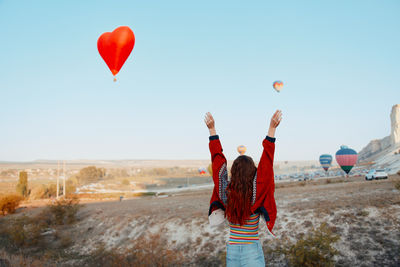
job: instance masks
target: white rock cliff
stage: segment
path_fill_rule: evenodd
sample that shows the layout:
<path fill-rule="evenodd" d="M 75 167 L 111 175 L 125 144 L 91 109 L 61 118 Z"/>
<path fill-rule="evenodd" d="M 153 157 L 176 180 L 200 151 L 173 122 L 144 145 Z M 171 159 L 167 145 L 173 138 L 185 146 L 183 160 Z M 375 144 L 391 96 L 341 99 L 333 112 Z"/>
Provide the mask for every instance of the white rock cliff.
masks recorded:
<path fill-rule="evenodd" d="M 391 133 L 390 137 L 391 139 L 391 143 L 395 145 L 400 143 L 400 104 L 399 104 L 392 106 L 391 117 Z"/>
<path fill-rule="evenodd" d="M 400 104 L 398 104 L 393 106 L 391 112 L 390 116 L 391 122 L 391 131 L 390 135 L 382 139 L 378 139 L 370 141 L 370 143 L 359 152 L 359 160 L 364 161 L 373 160 L 376 155 L 383 151 L 387 149 L 394 148 L 400 145 Z"/>

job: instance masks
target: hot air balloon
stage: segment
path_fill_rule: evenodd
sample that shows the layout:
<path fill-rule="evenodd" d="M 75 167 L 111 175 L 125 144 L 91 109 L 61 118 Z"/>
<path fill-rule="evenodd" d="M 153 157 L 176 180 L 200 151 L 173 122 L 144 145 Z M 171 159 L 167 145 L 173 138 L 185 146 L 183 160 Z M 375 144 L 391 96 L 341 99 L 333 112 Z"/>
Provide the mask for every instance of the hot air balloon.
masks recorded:
<path fill-rule="evenodd" d="M 244 145 L 239 145 L 241 146 L 238 146 L 237 150 L 240 155 L 244 155 L 247 149 Z"/>
<path fill-rule="evenodd" d="M 204 168 L 199 168 L 198 171 L 200 175 L 206 174 L 206 169 Z"/>
<path fill-rule="evenodd" d="M 345 171 L 347 175 L 353 167 L 357 161 L 357 152 L 354 150 L 343 145 L 339 148 L 341 149 L 337 151 L 335 156 L 337 162 L 343 170 L 344 171 Z"/>
<path fill-rule="evenodd" d="M 133 32 L 128 26 L 122 26 L 117 28 L 112 32 L 106 32 L 102 34 L 99 38 L 97 42 L 98 51 L 105 62 L 114 76 L 114 81 L 116 81 L 115 74 L 116 76 L 129 56 L 134 46 L 135 42 L 135 37 Z"/>
<path fill-rule="evenodd" d="M 332 160 L 332 156 L 328 154 L 324 154 L 319 157 L 319 161 L 321 165 L 325 171 L 329 171 L 328 170 L 331 165 Z"/>
<path fill-rule="evenodd" d="M 273 84 L 273 88 L 278 92 L 280 92 L 283 87 L 283 82 L 281 81 L 275 81 Z"/>

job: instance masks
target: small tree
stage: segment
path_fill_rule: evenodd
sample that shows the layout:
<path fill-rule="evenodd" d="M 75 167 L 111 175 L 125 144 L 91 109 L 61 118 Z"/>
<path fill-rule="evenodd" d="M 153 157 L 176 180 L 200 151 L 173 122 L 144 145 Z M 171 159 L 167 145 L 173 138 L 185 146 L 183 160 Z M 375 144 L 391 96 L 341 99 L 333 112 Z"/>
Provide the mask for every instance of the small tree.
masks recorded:
<path fill-rule="evenodd" d="M 27 172 L 23 171 L 22 170 L 19 174 L 19 181 L 16 188 L 17 191 L 21 196 L 26 197 L 28 196 L 28 176 Z"/>
<path fill-rule="evenodd" d="M 96 182 L 102 179 L 103 179 L 106 174 L 106 170 L 103 168 L 97 168 L 94 166 L 90 166 L 80 170 L 80 171 L 76 177 L 79 183 L 79 184 L 83 184 Z"/>

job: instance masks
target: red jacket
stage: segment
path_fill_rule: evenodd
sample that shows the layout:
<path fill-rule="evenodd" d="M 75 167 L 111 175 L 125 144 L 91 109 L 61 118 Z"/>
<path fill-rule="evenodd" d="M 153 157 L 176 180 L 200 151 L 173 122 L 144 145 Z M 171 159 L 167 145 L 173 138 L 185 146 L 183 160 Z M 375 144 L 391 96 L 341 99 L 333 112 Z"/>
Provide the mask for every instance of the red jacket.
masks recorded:
<path fill-rule="evenodd" d="M 268 229 L 271 233 L 276 219 L 277 210 L 274 195 L 275 186 L 274 181 L 273 165 L 275 145 L 275 138 L 267 137 L 263 141 L 263 151 L 257 170 L 256 176 L 254 177 L 253 188 L 253 194 L 251 212 L 254 213 L 262 213 L 265 219 Z M 210 136 L 209 146 L 211 155 L 214 187 L 210 202 L 209 216 L 214 210 L 219 208 L 225 210 L 225 206 L 227 202 L 227 198 L 226 189 L 228 185 L 228 180 L 227 163 L 218 135 Z"/>

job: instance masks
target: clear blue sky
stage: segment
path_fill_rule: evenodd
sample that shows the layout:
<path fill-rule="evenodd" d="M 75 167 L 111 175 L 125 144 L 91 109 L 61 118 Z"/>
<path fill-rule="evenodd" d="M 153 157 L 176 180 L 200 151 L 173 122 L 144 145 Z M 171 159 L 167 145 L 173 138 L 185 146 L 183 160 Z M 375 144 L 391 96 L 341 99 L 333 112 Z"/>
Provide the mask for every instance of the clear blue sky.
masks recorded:
<path fill-rule="evenodd" d="M 372 139 L 381 138 L 390 134 L 390 106 L 400 103 L 400 1 L 104 1 L 103 1 L 0 1 L 0 160 L 23 161 L 38 159 L 208 159 L 208 132 L 203 122 L 204 112 L 212 111 L 228 160 L 237 157 L 236 147 L 242 144 L 248 146 L 248 154 L 258 160 L 261 150 L 261 143 L 267 132 L 270 117 L 277 108 L 282 109 L 284 118 L 277 132 L 276 160 L 302 160 L 317 159 L 321 153 L 334 154 L 343 143 L 359 151 Z M 136 42 L 133 52 L 121 70 L 116 83 L 97 51 L 97 40 L 100 35 L 122 25 L 128 25 L 135 32 Z M 282 80 L 285 84 L 281 94 L 272 89 L 273 80 Z"/>

